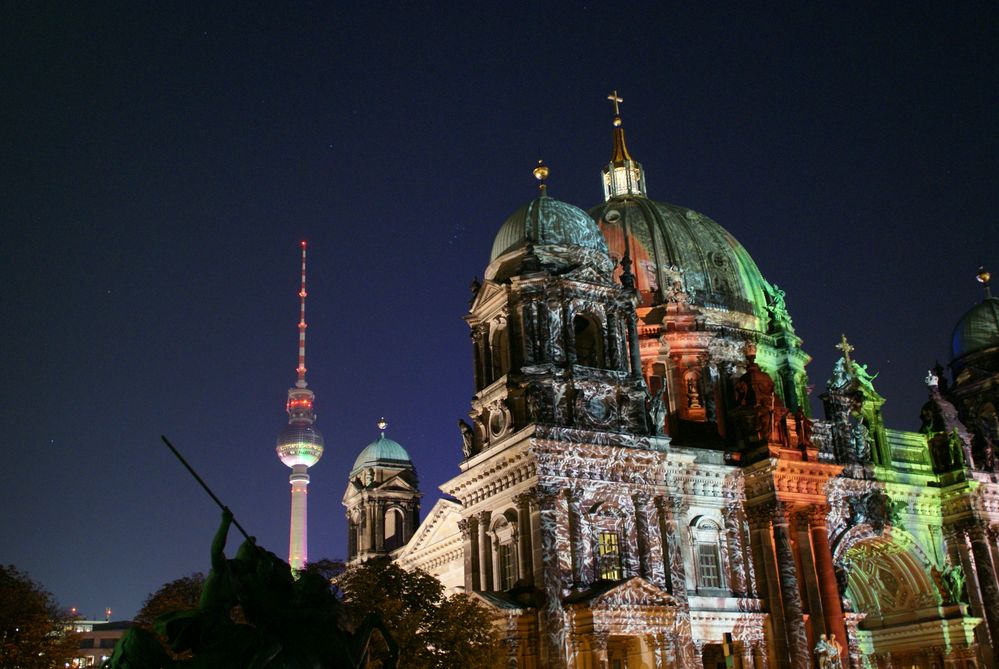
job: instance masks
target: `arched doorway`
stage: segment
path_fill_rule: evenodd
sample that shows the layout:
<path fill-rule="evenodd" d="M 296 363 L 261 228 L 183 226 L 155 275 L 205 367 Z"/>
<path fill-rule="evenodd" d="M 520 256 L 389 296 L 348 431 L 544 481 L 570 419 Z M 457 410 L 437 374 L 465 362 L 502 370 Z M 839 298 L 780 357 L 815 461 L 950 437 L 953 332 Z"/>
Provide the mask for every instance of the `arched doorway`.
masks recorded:
<path fill-rule="evenodd" d="M 917 544 L 904 532 L 887 530 L 882 534 L 857 540 L 844 550 L 838 551 L 840 563 L 847 569 L 848 577 L 845 595 L 855 611 L 865 615 L 858 627 L 859 644 L 873 667 L 903 666 L 924 669 L 973 666 L 966 661 L 974 655 L 974 640 L 972 630 L 976 621 L 966 617 L 966 609 L 957 604 L 947 604 L 933 577 L 933 569 Z"/>

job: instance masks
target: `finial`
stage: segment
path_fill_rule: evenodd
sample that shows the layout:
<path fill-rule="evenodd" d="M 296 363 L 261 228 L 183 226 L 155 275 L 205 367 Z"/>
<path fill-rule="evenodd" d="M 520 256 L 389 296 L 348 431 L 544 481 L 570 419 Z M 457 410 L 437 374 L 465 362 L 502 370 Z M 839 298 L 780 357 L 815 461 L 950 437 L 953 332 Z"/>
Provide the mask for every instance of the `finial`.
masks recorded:
<path fill-rule="evenodd" d="M 846 338 L 845 334 L 841 334 L 841 342 L 834 347 L 842 352 L 848 370 L 852 370 L 852 361 L 849 353 L 856 349 L 854 346 L 850 345 Z"/>
<path fill-rule="evenodd" d="M 984 266 L 980 266 L 976 277 L 978 282 L 982 284 L 987 298 L 991 297 L 990 281 L 991 275 L 989 271 L 984 268 Z"/>
<path fill-rule="evenodd" d="M 550 170 L 548 166 L 544 164 L 544 161 L 539 159 L 536 166 L 533 171 L 534 177 L 540 182 L 539 189 L 542 195 L 546 195 L 546 181 L 550 173 Z"/>
<path fill-rule="evenodd" d="M 623 166 L 625 161 L 631 161 L 633 160 L 627 149 L 622 124 L 619 106 L 623 101 L 616 89 L 606 98 L 614 104 L 614 116 L 612 124 L 614 128 L 613 133 L 614 144 L 612 158 L 611 162 L 617 166 Z"/>
<path fill-rule="evenodd" d="M 388 425 L 388 424 L 384 417 L 381 417 L 377 423 L 377 425 L 378 429 L 384 433 Z"/>
<path fill-rule="evenodd" d="M 617 90 L 615 89 L 611 94 L 607 96 L 608 100 L 612 101 L 614 108 L 614 118 L 613 123 L 614 127 L 620 127 L 622 122 L 620 117 L 619 104 L 624 102 L 623 98 L 619 97 Z"/>
<path fill-rule="evenodd" d="M 305 335 L 307 326 L 305 318 L 305 303 L 307 294 L 306 289 L 306 248 L 307 244 L 304 239 L 301 243 L 302 260 L 301 269 L 301 286 L 299 294 L 300 300 L 300 321 L 298 325 L 299 331 L 299 358 L 297 370 L 298 378 L 296 382 L 296 387 L 303 388 L 307 387 L 305 376 L 306 372 L 305 361 Z"/>

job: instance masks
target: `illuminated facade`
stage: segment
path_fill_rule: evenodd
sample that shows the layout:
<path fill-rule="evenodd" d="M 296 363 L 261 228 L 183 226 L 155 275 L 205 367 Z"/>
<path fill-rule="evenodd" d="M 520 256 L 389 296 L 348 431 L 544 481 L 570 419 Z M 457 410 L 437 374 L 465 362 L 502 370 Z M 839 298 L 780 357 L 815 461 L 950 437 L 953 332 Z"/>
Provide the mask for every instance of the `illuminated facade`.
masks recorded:
<path fill-rule="evenodd" d="M 277 438 L 276 451 L 283 464 L 292 469 L 289 479 L 291 490 L 291 506 L 289 552 L 288 562 L 294 570 L 300 570 L 308 560 L 307 539 L 307 495 L 310 478 L 308 468 L 316 464 L 323 454 L 324 440 L 315 423 L 314 403 L 315 395 L 307 386 L 305 360 L 305 335 L 307 326 L 305 318 L 306 281 L 306 241 L 301 242 L 302 259 L 301 272 L 299 338 L 299 358 L 296 385 L 289 389 L 286 408 L 289 418 L 288 424 Z"/>
<path fill-rule="evenodd" d="M 675 667 L 807 668 L 812 667 L 990 667 L 999 630 L 998 548 L 999 486 L 994 446 L 999 438 L 999 306 L 990 295 L 955 330 L 951 385 L 939 370 L 927 378 L 929 396 L 920 433 L 891 429 L 882 421 L 882 398 L 844 335 L 837 346 L 842 353 L 822 394 L 825 419 L 810 417 L 805 354 L 780 289 L 766 281 L 745 249 L 723 228 L 703 214 L 647 198 L 644 169 L 628 152 L 614 93 L 613 158 L 603 172 L 605 201 L 588 212 L 547 196 L 547 168 L 538 164 L 541 194 L 510 216 L 496 235 L 489 264 L 466 317 L 473 339 L 475 385 L 458 474 L 441 488 L 456 501 L 439 501 L 408 543 L 393 553 L 401 564 L 433 573 L 452 589 L 473 593 L 493 608 L 508 649 L 505 667 L 623 669 Z"/>

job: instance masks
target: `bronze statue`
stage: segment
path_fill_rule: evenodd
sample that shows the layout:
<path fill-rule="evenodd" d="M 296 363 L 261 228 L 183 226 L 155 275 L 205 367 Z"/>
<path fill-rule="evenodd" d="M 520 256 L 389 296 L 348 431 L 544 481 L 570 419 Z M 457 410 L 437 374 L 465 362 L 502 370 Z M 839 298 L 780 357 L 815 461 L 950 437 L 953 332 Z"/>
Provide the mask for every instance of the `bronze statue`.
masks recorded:
<path fill-rule="evenodd" d="M 207 577 L 196 610 L 170 612 L 157 618 L 152 624 L 174 656 L 168 654 L 158 638 L 142 627 L 127 630 L 104 665 L 105 669 L 357 669 L 367 666 L 368 646 L 372 631 L 379 629 L 389 649 L 389 658 L 382 663 L 386 669 L 396 669 L 398 647 L 377 614 L 370 614 L 353 630 L 349 629 L 341 603 L 324 577 L 306 572 L 295 579 L 288 563 L 258 545 L 164 436 L 163 441 L 223 511 L 221 523 L 211 544 L 211 570 Z M 228 531 L 233 524 L 246 536 L 233 559 L 226 559 L 224 552 Z"/>
<path fill-rule="evenodd" d="M 197 609 L 169 613 L 159 617 L 153 624 L 177 659 L 170 658 L 154 635 L 140 628 L 129 630 L 118 643 L 104 669 L 341 669 L 360 669 L 366 666 L 370 636 L 375 629 L 380 630 L 389 648 L 390 658 L 383 666 L 392 669 L 396 666 L 397 646 L 377 614 L 369 614 L 354 631 L 348 630 L 341 603 L 331 591 L 325 578 L 317 574 L 303 572 L 296 581 L 287 563 L 257 545 L 252 537 L 243 542 L 233 559 L 226 559 L 223 552 L 228 531 L 233 519 L 231 512 L 224 508 L 221 523 L 212 544 L 212 568 L 206 580 Z"/>

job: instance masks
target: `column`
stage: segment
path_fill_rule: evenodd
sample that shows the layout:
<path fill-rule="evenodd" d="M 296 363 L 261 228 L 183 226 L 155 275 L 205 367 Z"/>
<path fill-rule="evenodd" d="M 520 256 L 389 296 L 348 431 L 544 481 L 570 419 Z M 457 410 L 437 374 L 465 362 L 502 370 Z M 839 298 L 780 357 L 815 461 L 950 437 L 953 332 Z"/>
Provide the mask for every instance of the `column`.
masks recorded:
<path fill-rule="evenodd" d="M 776 563 L 779 575 L 780 593 L 787 636 L 790 665 L 794 669 L 810 669 L 811 659 L 803 615 L 799 585 L 796 571 L 795 558 L 790 537 L 788 509 L 784 503 L 778 501 L 774 507 L 772 516 Z"/>
<path fill-rule="evenodd" d="M 753 646 L 747 639 L 739 643 L 739 656 L 741 665 L 741 669 L 754 669 Z"/>
<path fill-rule="evenodd" d="M 525 585 L 529 585 L 533 582 L 532 559 L 532 544 L 530 514 L 530 505 L 531 495 L 526 492 L 515 497 L 518 517 L 517 539 L 518 545 L 518 580 Z"/>
<path fill-rule="evenodd" d="M 648 497 L 643 494 L 635 494 L 632 498 L 634 507 L 634 511 L 637 541 L 639 565 L 639 575 L 646 580 L 651 580 L 651 573 L 648 534 L 648 523 L 646 511 L 646 507 L 648 502 Z"/>
<path fill-rule="evenodd" d="M 608 669 L 609 665 L 608 651 L 607 649 L 608 633 L 594 631 L 591 636 L 592 641 L 591 654 L 591 659 L 595 669 Z"/>
<path fill-rule="evenodd" d="M 375 538 L 374 549 L 378 552 L 384 552 L 384 543 L 385 533 L 384 529 L 385 511 L 385 500 L 375 500 Z"/>
<path fill-rule="evenodd" d="M 551 669 L 560 669 L 567 666 L 567 644 L 568 624 L 561 600 L 569 590 L 572 578 L 571 553 L 567 520 L 569 513 L 566 496 L 554 486 L 539 484 L 537 491 L 539 537 L 542 556 L 540 568 L 542 597 L 538 633 L 539 641 L 539 665 Z"/>
<path fill-rule="evenodd" d="M 489 527 L 491 515 L 491 511 L 481 511 L 478 518 L 479 540 L 478 544 L 479 552 L 480 580 L 482 591 L 494 591 L 492 575 L 492 552 L 491 541 L 489 535 Z"/>
<path fill-rule="evenodd" d="M 653 669 L 666 669 L 668 665 L 665 653 L 667 645 L 665 635 L 660 632 L 655 634 L 650 634 L 646 636 L 647 642 L 653 657 Z"/>
<path fill-rule="evenodd" d="M 767 648 L 765 641 L 752 642 L 753 654 L 756 665 L 756 669 L 769 669 L 770 665 Z"/>
<path fill-rule="evenodd" d="M 581 493 L 577 490 L 566 490 L 565 495 L 568 507 L 568 520 L 569 538 L 571 549 L 571 563 L 572 583 L 577 586 L 581 586 L 585 583 L 586 560 L 588 552 L 584 538 L 584 534 L 582 526 L 583 522 L 581 506 Z"/>
<path fill-rule="evenodd" d="M 809 517 L 810 536 L 826 633 L 832 635 L 842 645 L 841 661 L 844 667 L 849 665 L 849 640 L 847 636 L 842 607 L 842 601 L 839 593 L 828 536 L 828 507 L 824 505 L 815 505 L 811 510 Z"/>
<path fill-rule="evenodd" d="M 458 527 L 462 535 L 464 564 L 465 588 L 466 593 L 470 594 L 474 591 L 481 591 L 481 585 L 479 569 L 478 540 L 477 519 L 473 516 L 468 518 L 459 520 Z"/>
<path fill-rule="evenodd" d="M 736 500 L 726 504 L 723 515 L 725 525 L 722 531 L 725 538 L 729 570 L 729 585 L 734 594 L 738 596 L 744 596 L 748 591 L 747 579 L 745 566 L 746 562 L 741 530 L 742 521 L 741 506 Z"/>
<path fill-rule="evenodd" d="M 758 586 L 757 596 L 766 600 L 776 655 L 775 662 L 777 669 L 785 669 L 789 666 L 786 634 L 783 622 L 784 616 L 780 594 L 780 586 L 774 554 L 769 503 L 747 508 L 747 513 L 750 530 L 750 550 L 755 567 Z"/>
<path fill-rule="evenodd" d="M 982 592 L 979 586 L 966 532 L 964 526 L 943 526 L 943 531 L 951 564 L 960 566 L 966 581 L 965 585 L 972 614 L 987 621 Z M 973 632 L 987 665 L 992 662 L 992 642 L 991 631 L 987 623 L 977 626 Z"/>
<path fill-rule="evenodd" d="M 984 615 L 993 644 L 999 641 L 999 584 L 997 584 L 997 573 L 992 558 L 985 529 L 980 523 L 976 522 L 969 527 L 967 531 L 971 546 L 971 552 L 974 560 L 978 583 L 982 598 Z M 972 575 L 966 575 L 969 579 Z"/>
<path fill-rule="evenodd" d="M 668 592 L 676 598 L 686 609 L 687 605 L 687 596 L 685 572 L 677 528 L 676 514 L 678 510 L 682 509 L 682 502 L 677 498 L 664 498 L 660 496 L 655 498 L 664 556 L 664 560 L 666 564 L 666 585 Z"/>
<path fill-rule="evenodd" d="M 669 592 L 679 604 L 676 614 L 675 635 L 670 641 L 669 645 L 672 658 L 671 665 L 681 669 L 691 669 L 700 666 L 699 659 L 695 656 L 681 543 L 678 533 L 678 518 L 683 516 L 685 509 L 683 502 L 679 497 L 664 498 L 660 496 L 655 498 L 660 533 L 666 565 L 665 583 Z"/>

